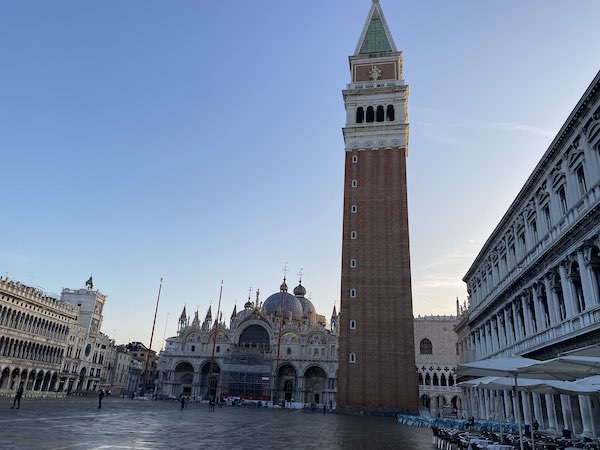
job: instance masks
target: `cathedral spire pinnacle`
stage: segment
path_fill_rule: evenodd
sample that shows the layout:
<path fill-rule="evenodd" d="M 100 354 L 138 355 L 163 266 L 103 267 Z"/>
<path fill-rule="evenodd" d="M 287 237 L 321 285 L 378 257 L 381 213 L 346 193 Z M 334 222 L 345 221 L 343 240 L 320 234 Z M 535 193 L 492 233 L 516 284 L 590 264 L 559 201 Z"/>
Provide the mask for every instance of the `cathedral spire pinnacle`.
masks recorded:
<path fill-rule="evenodd" d="M 397 52 L 397 50 L 382 10 L 378 0 L 373 0 L 372 5 L 355 50 L 354 55 L 387 52 Z"/>

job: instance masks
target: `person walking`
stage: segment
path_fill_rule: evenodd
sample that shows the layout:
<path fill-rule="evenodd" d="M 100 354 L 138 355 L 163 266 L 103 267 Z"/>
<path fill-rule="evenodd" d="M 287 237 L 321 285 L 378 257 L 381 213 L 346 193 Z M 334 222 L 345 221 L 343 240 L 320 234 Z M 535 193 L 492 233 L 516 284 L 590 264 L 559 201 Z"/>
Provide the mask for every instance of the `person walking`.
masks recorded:
<path fill-rule="evenodd" d="M 21 408 L 20 407 L 21 399 L 24 392 L 23 383 L 21 383 L 17 389 L 11 409 L 15 409 L 15 404 L 17 409 Z"/>
<path fill-rule="evenodd" d="M 98 395 L 99 402 L 98 407 L 99 410 L 102 406 L 102 399 L 104 398 L 105 394 L 103 389 L 100 389 Z"/>
<path fill-rule="evenodd" d="M 182 411 L 185 407 L 185 398 L 184 394 L 181 394 L 180 399 L 181 409 Z"/>

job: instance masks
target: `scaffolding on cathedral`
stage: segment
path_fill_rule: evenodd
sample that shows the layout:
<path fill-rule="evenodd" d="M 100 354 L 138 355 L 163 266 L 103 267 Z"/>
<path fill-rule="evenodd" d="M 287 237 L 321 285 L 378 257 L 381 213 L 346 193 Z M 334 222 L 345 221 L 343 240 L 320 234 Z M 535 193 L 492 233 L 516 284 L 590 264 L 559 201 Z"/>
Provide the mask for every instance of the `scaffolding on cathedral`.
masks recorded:
<path fill-rule="evenodd" d="M 271 384 L 272 360 L 271 356 L 260 351 L 250 353 L 245 348 L 244 351 L 234 351 L 223 360 L 223 369 L 221 383 L 221 392 L 223 397 L 238 397 L 246 399 L 261 400 L 267 400 L 270 398 Z"/>

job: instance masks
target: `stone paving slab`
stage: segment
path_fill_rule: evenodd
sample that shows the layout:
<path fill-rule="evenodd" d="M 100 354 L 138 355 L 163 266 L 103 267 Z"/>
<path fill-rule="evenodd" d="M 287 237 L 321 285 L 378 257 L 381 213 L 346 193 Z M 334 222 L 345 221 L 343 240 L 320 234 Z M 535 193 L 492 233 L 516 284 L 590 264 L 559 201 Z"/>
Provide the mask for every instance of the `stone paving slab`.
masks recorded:
<path fill-rule="evenodd" d="M 20 410 L 10 409 L 13 399 L 0 398 L 0 450 L 106 450 L 129 449 L 147 450 L 170 449 L 178 450 L 206 448 L 213 449 L 348 449 L 352 450 L 381 449 L 431 450 L 432 434 L 429 429 L 407 427 L 399 424 L 393 418 L 349 416 L 298 410 L 279 410 L 251 407 L 222 407 L 210 412 L 204 403 L 190 403 L 187 410 L 182 410 L 176 401 L 143 401 L 108 397 L 103 400 L 102 410 L 97 408 L 98 402 L 96 397 L 69 397 L 64 399 L 23 399 Z"/>

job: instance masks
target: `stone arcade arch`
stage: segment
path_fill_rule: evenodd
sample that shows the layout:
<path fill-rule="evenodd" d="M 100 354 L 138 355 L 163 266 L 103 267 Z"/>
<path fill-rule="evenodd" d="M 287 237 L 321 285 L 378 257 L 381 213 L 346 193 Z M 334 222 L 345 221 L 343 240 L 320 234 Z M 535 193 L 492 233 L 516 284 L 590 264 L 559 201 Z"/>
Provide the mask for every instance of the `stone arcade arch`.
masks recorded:
<path fill-rule="evenodd" d="M 10 375 L 10 369 L 6 366 L 2 371 L 0 375 L 0 389 L 7 389 L 9 385 Z"/>
<path fill-rule="evenodd" d="M 181 362 L 176 365 L 174 372 L 174 384 L 178 386 L 173 393 L 176 395 L 187 394 L 191 395 L 194 381 L 194 369 L 192 365 L 188 362 Z"/>
<path fill-rule="evenodd" d="M 213 363 L 212 372 L 211 374 L 211 361 L 209 360 L 203 364 L 200 373 L 200 395 L 206 400 L 218 398 L 220 394 L 220 379 L 221 369 L 216 361 Z"/>
<path fill-rule="evenodd" d="M 263 348 L 268 351 L 270 346 L 270 339 L 268 331 L 262 326 L 257 324 L 253 324 L 246 327 L 240 335 L 239 340 L 239 347 L 250 347 Z"/>
<path fill-rule="evenodd" d="M 315 403 L 320 404 L 326 401 L 324 397 L 326 387 L 327 375 L 325 371 L 319 366 L 314 365 L 308 367 L 304 373 L 304 403 Z"/>
<path fill-rule="evenodd" d="M 295 390 L 297 386 L 297 373 L 294 367 L 290 363 L 285 363 L 280 366 L 277 375 L 277 393 L 275 398 L 288 402 L 296 400 Z"/>

